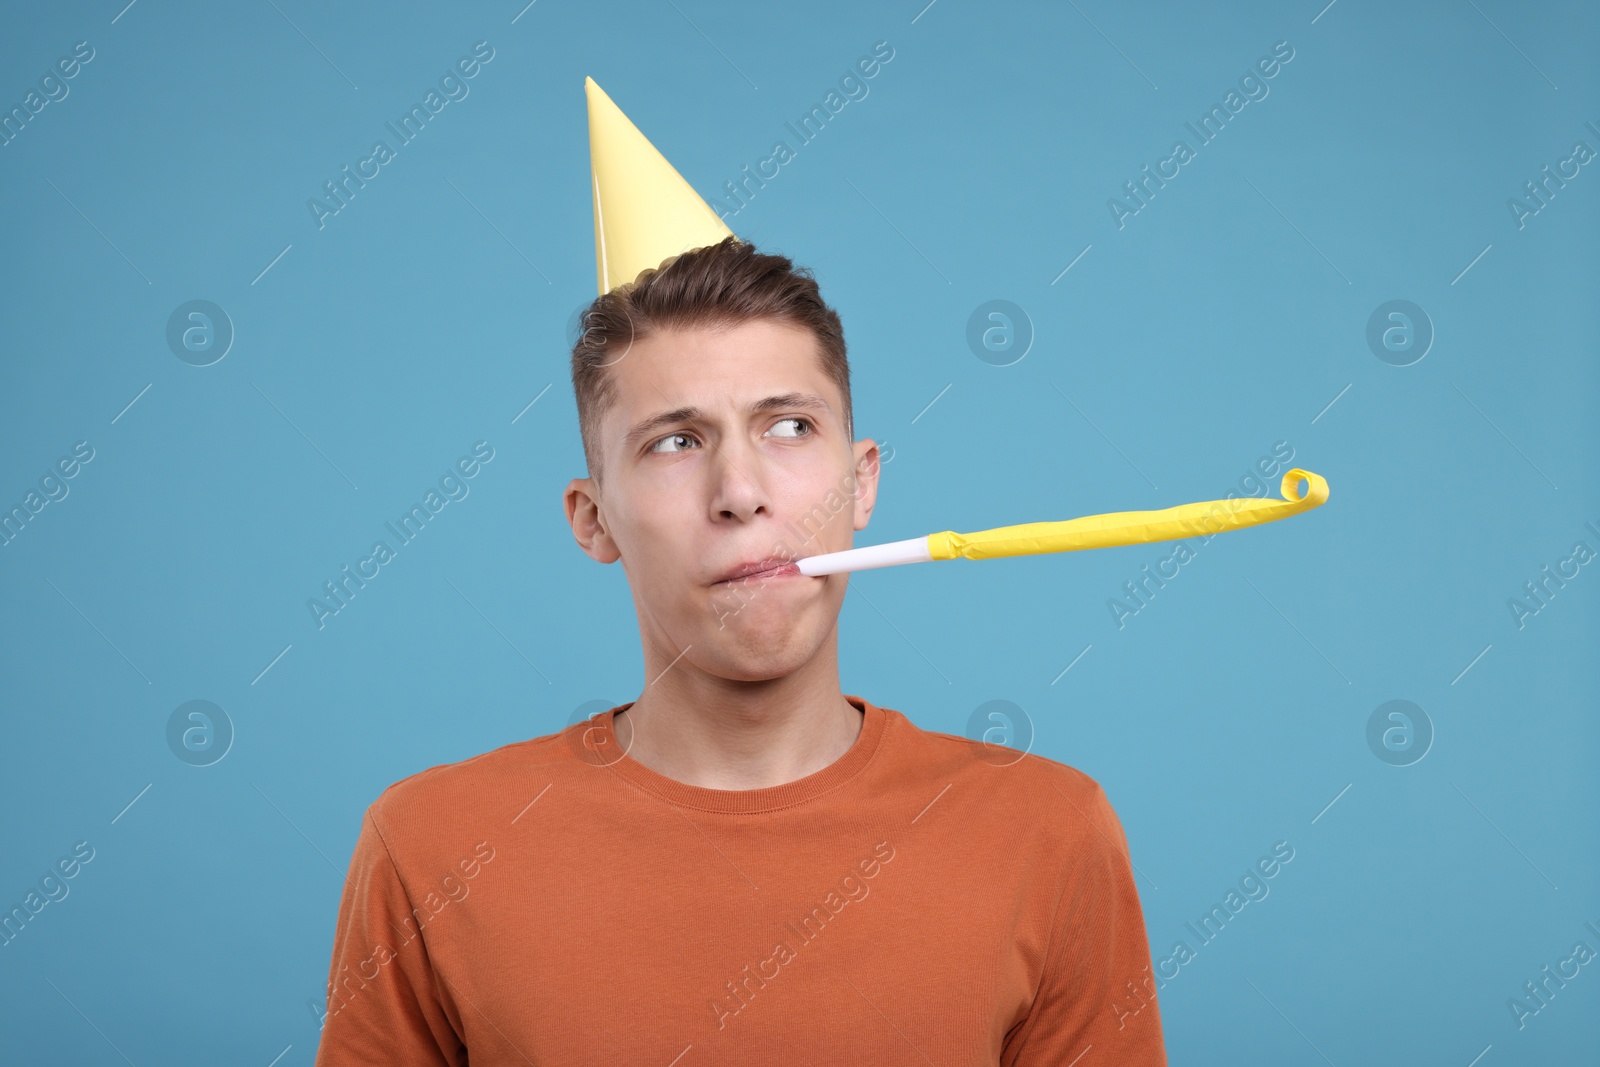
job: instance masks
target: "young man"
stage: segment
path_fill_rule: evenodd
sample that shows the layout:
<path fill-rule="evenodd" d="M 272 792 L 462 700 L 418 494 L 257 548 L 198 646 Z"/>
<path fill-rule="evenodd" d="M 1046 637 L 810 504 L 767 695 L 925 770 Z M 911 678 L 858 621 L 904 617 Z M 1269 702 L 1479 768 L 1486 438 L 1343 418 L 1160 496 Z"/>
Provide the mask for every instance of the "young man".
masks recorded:
<path fill-rule="evenodd" d="M 1150 956 L 1125 837 L 1105 794 L 1089 777 L 1059 762 L 920 728 L 902 713 L 839 690 L 837 618 L 849 576 L 802 577 L 789 560 L 850 547 L 871 516 L 880 480 L 877 443 L 855 438 L 843 330 L 809 273 L 730 237 L 693 229 L 638 273 L 605 228 L 620 212 L 597 151 L 595 168 L 602 292 L 586 312 L 571 363 L 588 476 L 568 483 L 563 500 L 577 544 L 595 561 L 623 564 L 636 607 L 646 672 L 639 697 L 564 730 L 416 774 L 389 787 L 366 811 L 339 914 L 319 1065 L 736 1064 L 1004 1065 L 1010 1067 L 1165 1064 Z M 647 202 L 658 216 L 671 208 L 658 185 Z"/>

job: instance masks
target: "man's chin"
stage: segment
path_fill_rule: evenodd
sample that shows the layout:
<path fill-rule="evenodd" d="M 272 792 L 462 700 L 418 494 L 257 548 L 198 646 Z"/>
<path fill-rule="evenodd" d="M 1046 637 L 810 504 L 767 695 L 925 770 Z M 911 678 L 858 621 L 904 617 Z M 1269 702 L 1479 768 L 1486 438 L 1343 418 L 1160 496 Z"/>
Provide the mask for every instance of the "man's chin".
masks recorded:
<path fill-rule="evenodd" d="M 721 628 L 714 626 L 705 634 L 705 654 L 698 658 L 704 666 L 725 677 L 747 680 L 762 680 L 787 675 L 802 666 L 814 656 L 821 645 L 823 637 L 809 621 L 792 613 L 769 611 L 762 614 L 750 607 L 738 615 L 723 618 Z"/>
<path fill-rule="evenodd" d="M 702 669 L 728 680 L 746 682 L 763 682 L 786 677 L 797 672 L 810 660 L 810 656 L 789 650 L 762 648 L 745 654 L 732 650 L 702 662 Z"/>

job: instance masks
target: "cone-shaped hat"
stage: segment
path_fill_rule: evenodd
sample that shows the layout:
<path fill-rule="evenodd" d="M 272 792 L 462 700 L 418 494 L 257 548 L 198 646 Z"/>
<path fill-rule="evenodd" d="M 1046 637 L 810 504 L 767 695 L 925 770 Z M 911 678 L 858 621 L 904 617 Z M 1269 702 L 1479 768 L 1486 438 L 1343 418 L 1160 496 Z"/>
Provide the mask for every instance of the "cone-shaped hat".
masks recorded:
<path fill-rule="evenodd" d="M 634 279 L 645 269 L 659 267 L 664 259 L 689 250 L 714 244 L 733 234 L 710 207 L 610 99 L 592 78 L 586 78 L 598 285 L 600 295 Z"/>

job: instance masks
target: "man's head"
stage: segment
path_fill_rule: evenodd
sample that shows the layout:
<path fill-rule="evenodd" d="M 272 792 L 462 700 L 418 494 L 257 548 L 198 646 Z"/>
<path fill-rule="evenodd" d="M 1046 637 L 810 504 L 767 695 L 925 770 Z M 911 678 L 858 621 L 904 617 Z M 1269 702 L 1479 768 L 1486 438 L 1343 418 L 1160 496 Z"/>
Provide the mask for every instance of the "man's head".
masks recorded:
<path fill-rule="evenodd" d="M 563 501 L 576 538 L 586 554 L 601 562 L 623 561 L 647 650 L 688 661 L 680 666 L 724 678 L 751 681 L 781 677 L 805 665 L 833 634 L 846 577 L 765 576 L 720 582 L 740 564 L 793 559 L 852 547 L 853 532 L 866 527 L 877 494 L 878 456 L 875 441 L 854 441 L 843 329 L 807 271 L 731 238 L 673 258 L 597 299 L 582 314 L 571 367 L 589 476 L 569 482 Z"/>

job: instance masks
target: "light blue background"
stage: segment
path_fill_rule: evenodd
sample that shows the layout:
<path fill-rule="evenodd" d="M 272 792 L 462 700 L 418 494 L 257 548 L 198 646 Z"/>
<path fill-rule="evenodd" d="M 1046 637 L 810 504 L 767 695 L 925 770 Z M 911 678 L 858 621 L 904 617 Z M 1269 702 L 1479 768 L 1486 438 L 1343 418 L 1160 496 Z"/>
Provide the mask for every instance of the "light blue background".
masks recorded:
<path fill-rule="evenodd" d="M 9 109 L 80 39 L 96 56 L 0 155 L 7 271 L 0 311 L 0 505 L 9 510 L 80 439 L 96 456 L 0 555 L 4 673 L 0 904 L 9 909 L 79 839 L 97 855 L 0 955 L 0 1028 L 14 1062 L 310 1064 L 342 877 L 365 805 L 401 776 L 561 728 L 586 700 L 629 701 L 645 684 L 624 574 L 581 556 L 559 510 L 561 486 L 584 472 L 567 367 L 566 324 L 595 286 L 583 77 L 591 74 L 709 200 L 883 39 L 895 58 L 732 222 L 740 235 L 813 267 L 848 328 L 858 432 L 893 446 L 875 519 L 857 543 L 1218 498 L 1280 440 L 1332 486 L 1321 510 L 1214 540 L 1120 630 L 1106 603 L 1166 546 L 878 571 L 853 577 L 842 620 L 842 688 L 956 734 L 985 700 L 1015 701 L 1037 730 L 1033 748 L 1100 780 L 1125 823 L 1157 959 L 1277 840 L 1296 857 L 1159 995 L 1172 1063 L 1537 1064 L 1592 1058 L 1600 1032 L 1600 963 L 1590 964 L 1519 1031 L 1506 1002 L 1600 923 L 1596 699 L 1600 569 L 1589 565 L 1520 630 L 1505 602 L 1600 523 L 1596 468 L 1597 186 L 1591 163 L 1519 230 L 1505 203 L 1600 124 L 1594 7 L 1465 0 L 1422 4 L 978 5 L 569 4 L 315 5 L 296 0 L 221 5 L 115 1 L 12 12 L 0 41 L 0 104 Z M 469 89 L 320 230 L 305 205 L 481 39 L 496 51 Z M 480 439 L 496 458 L 321 631 L 305 604 Z M 1106 205 L 1281 40 L 1295 57 L 1140 213 L 1118 229 Z M 167 317 L 192 298 L 221 304 L 238 333 L 225 359 L 197 369 L 167 348 Z M 197 769 L 168 750 L 167 718 L 192 698 L 219 703 L 237 732 L 226 759 Z M 1421 304 L 1437 334 L 1421 362 L 1392 367 L 1366 346 L 1367 317 L 1391 298 Z M 967 348 L 968 314 L 997 297 L 1022 306 L 1037 336 L 1020 363 L 992 367 Z M 1420 763 L 1390 767 L 1367 747 L 1367 717 L 1391 698 L 1421 705 L 1437 735 Z"/>

